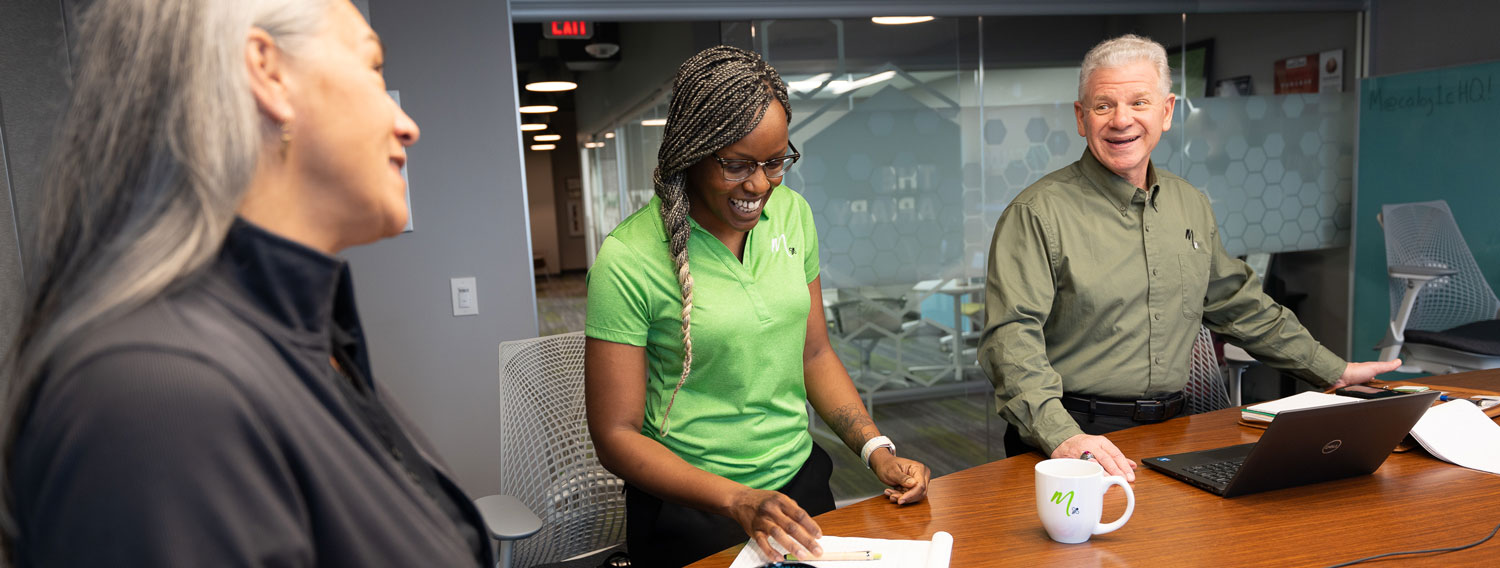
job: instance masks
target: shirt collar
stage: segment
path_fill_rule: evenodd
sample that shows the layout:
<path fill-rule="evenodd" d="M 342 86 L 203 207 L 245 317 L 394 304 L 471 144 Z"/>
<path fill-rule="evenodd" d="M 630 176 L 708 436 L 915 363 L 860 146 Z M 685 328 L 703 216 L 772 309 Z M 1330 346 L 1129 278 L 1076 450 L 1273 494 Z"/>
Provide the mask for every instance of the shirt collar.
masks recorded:
<path fill-rule="evenodd" d="M 1094 155 L 1090 149 L 1086 148 L 1078 163 L 1086 177 L 1115 204 L 1116 208 L 1123 211 L 1132 203 L 1138 189 L 1122 177 L 1105 167 Z M 1148 160 L 1146 180 L 1147 189 L 1151 204 L 1155 207 L 1160 188 L 1154 164 Z"/>
<path fill-rule="evenodd" d="M 661 209 L 661 200 L 659 196 L 653 196 L 647 207 L 656 214 L 650 215 L 651 221 L 661 241 L 665 242 L 669 240 L 669 236 L 664 225 L 664 221 L 660 213 Z M 695 229 L 702 232 L 707 233 L 706 229 L 704 229 L 689 215 L 690 230 Z M 762 206 L 759 217 L 761 221 L 765 221 L 769 218 L 766 212 L 767 206 Z M 785 186 L 778 186 L 777 189 L 783 189 Z M 769 197 L 766 204 L 769 205 Z M 774 196 L 775 191 L 771 192 Z"/>
<path fill-rule="evenodd" d="M 358 335 L 359 328 L 349 267 L 346 262 L 272 233 L 241 218 L 236 218 L 226 237 L 218 258 L 219 273 L 227 278 L 227 284 L 239 290 L 259 315 L 290 331 L 321 336 L 328 334 L 330 325 L 336 325 Z"/>

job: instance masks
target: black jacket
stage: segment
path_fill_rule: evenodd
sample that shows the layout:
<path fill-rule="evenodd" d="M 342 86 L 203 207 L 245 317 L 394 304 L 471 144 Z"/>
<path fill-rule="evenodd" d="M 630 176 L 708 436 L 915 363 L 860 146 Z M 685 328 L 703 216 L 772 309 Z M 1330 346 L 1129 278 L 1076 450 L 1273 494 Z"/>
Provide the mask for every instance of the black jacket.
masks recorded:
<path fill-rule="evenodd" d="M 46 373 L 19 436 L 10 473 L 22 533 L 16 550 L 21 566 L 488 566 L 494 562 L 479 512 L 446 473 L 427 442 L 397 412 L 389 396 L 372 382 L 347 264 L 238 220 L 214 263 L 182 287 L 126 315 L 85 332 L 62 351 Z"/>

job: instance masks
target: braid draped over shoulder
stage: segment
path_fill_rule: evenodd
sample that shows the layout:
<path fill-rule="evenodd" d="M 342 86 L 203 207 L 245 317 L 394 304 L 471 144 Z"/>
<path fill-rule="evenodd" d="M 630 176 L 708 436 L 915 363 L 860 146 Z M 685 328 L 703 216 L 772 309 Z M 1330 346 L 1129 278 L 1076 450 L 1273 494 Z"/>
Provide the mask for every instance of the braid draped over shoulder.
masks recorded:
<path fill-rule="evenodd" d="M 653 177 L 655 192 L 661 201 L 661 216 L 669 238 L 669 246 L 683 300 L 681 315 L 684 357 L 681 376 L 664 412 L 659 429 L 663 437 L 669 432 L 667 419 L 676 396 L 690 373 L 692 364 L 691 315 L 693 304 L 693 282 L 690 270 L 688 247 L 690 228 L 686 181 L 688 168 L 712 153 L 743 139 L 758 125 L 773 99 L 781 103 L 790 122 L 791 112 L 786 86 L 777 72 L 756 53 L 731 46 L 716 46 L 702 51 L 682 63 L 675 77 L 669 111 Z"/>

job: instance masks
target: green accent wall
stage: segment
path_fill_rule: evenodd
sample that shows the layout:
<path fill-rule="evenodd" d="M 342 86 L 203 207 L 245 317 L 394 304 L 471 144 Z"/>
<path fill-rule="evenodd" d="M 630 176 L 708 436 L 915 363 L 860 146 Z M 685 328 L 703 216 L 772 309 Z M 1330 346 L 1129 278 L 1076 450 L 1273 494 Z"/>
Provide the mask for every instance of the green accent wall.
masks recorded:
<path fill-rule="evenodd" d="M 1383 338 L 1390 316 L 1384 237 L 1376 218 L 1383 204 L 1446 199 L 1461 231 L 1491 287 L 1500 282 L 1500 61 L 1365 79 L 1361 82 L 1360 99 L 1357 191 L 1354 225 L 1354 281 L 1351 358 L 1372 361 L 1378 354 L 1372 348 Z"/>

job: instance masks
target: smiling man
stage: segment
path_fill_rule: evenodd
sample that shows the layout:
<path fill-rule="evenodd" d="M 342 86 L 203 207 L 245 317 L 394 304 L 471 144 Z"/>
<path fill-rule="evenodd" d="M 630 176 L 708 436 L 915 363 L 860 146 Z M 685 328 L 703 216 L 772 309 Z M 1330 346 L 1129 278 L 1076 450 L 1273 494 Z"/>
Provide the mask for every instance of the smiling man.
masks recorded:
<path fill-rule="evenodd" d="M 1266 296 L 1254 271 L 1224 251 L 1207 197 L 1180 177 L 1153 166 L 1149 157 L 1164 132 L 1171 129 L 1175 103 L 1165 51 L 1159 43 L 1129 34 L 1097 45 L 1084 57 L 1075 112 L 1079 133 L 1088 143 L 1080 160 L 1048 175 L 1023 191 L 1002 214 L 993 237 L 987 279 L 986 324 L 979 357 L 996 388 L 997 409 L 1011 426 L 1006 433 L 1007 456 L 1038 449 L 1052 458 L 1096 458 L 1109 473 L 1133 480 L 1135 465 L 1102 434 L 1174 417 L 1182 412 L 1192 344 L 1201 323 L 1249 351 L 1262 361 L 1318 386 L 1364 383 L 1400 363 L 1347 363 L 1314 340 L 1291 312 Z"/>

